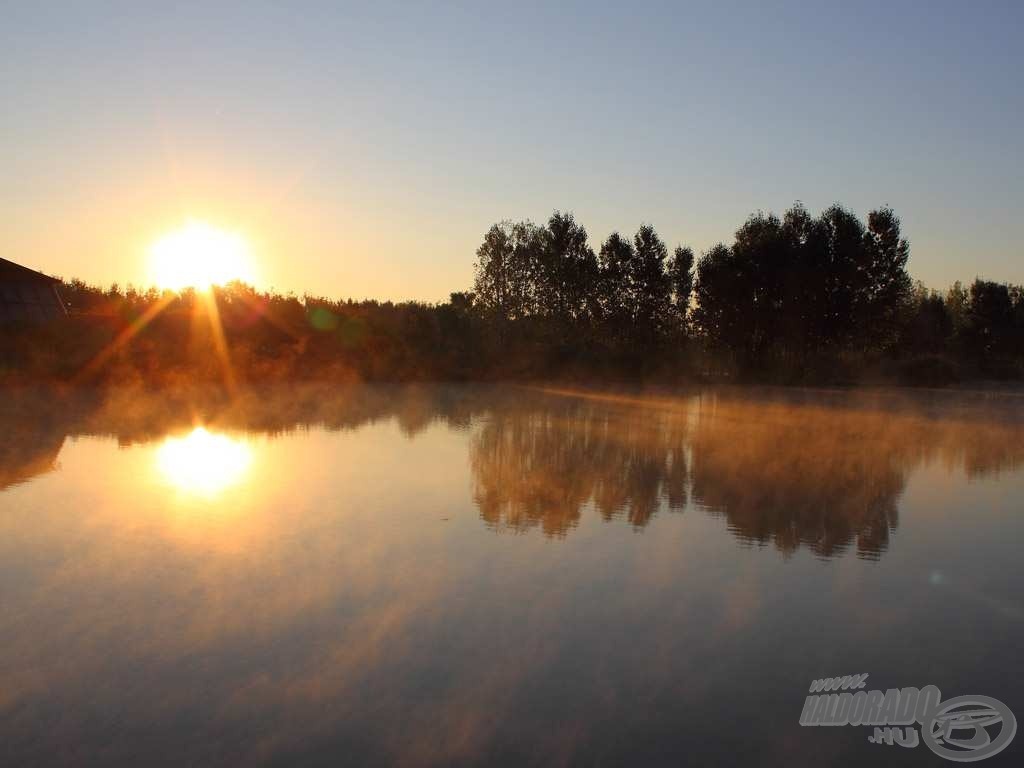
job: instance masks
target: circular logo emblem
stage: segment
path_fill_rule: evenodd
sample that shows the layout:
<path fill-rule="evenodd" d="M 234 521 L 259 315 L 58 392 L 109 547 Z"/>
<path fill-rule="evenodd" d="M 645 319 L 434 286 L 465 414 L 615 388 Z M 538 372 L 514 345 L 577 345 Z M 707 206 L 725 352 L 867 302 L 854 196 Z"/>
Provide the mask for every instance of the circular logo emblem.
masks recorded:
<path fill-rule="evenodd" d="M 1014 737 L 1016 729 L 1016 720 L 1009 708 L 997 699 L 985 696 L 965 695 L 942 701 L 922 722 L 922 740 L 934 752 L 945 759 L 961 762 L 969 762 L 991 757 L 1004 749 Z"/>

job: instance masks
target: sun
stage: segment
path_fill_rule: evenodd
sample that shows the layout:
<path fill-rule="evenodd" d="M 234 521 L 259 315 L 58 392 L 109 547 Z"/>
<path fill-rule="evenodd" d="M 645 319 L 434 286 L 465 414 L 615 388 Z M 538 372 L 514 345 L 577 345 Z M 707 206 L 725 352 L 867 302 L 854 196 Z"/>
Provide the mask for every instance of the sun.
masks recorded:
<path fill-rule="evenodd" d="M 214 285 L 219 285 L 235 280 L 254 283 L 254 271 L 251 250 L 246 240 L 238 234 L 218 228 L 197 220 L 189 220 L 182 227 L 159 238 L 149 248 L 151 279 L 161 288 L 179 290 L 190 287 L 206 292 Z"/>

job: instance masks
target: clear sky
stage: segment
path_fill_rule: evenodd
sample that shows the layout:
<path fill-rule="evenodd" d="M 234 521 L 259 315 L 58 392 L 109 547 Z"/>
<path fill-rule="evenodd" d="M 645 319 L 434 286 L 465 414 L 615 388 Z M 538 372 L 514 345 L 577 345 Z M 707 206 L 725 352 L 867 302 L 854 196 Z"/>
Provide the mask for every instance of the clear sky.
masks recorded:
<path fill-rule="evenodd" d="M 245 235 L 254 248 L 259 286 L 337 296 L 438 300 L 470 285 L 475 248 L 489 225 L 502 218 L 543 220 L 555 208 L 575 211 L 596 245 L 613 229 L 632 232 L 643 222 L 653 223 L 669 244 L 688 243 L 699 251 L 730 236 L 753 209 L 782 210 L 798 199 L 815 212 L 837 200 L 863 214 L 879 204 L 894 206 L 912 243 L 911 273 L 934 287 L 977 276 L 1024 283 L 1024 260 L 1017 228 L 1024 202 L 1024 2 L 603 3 L 363 3 L 45 3 L 0 1 L 0 255 L 55 274 L 98 282 L 150 282 L 145 249 L 191 216 Z"/>

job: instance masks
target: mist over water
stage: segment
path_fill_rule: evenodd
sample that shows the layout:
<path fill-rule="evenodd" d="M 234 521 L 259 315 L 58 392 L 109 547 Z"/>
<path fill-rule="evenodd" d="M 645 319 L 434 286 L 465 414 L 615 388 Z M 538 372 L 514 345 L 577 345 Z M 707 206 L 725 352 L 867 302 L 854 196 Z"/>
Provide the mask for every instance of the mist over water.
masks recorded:
<path fill-rule="evenodd" d="M 748 390 L 697 391 L 683 396 L 621 395 L 494 386 L 309 388 L 250 391 L 230 400 L 205 392 L 167 396 L 7 393 L 0 413 L 0 764 L 564 765 L 799 764 L 859 765 L 870 759 L 934 765 L 932 752 L 870 746 L 863 728 L 801 728 L 797 721 L 811 679 L 868 671 L 871 687 L 937 684 L 945 695 L 994 695 L 1024 717 L 1024 688 L 1017 650 L 1024 641 L 1021 494 L 1024 489 L 1024 401 L 1014 395 Z"/>

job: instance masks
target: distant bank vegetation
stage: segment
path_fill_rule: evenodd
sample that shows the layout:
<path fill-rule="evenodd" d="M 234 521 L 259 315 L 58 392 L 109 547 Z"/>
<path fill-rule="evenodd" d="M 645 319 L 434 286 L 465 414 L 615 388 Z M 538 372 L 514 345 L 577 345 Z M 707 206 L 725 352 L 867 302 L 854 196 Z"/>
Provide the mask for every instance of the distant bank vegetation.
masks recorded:
<path fill-rule="evenodd" d="M 490 227 L 476 253 L 474 286 L 439 304 L 348 301 L 260 292 L 238 282 L 214 289 L 210 295 L 93 287 L 75 279 L 62 286 L 70 316 L 45 326 L 7 326 L 0 330 L 0 381 L 135 382 L 154 386 L 222 380 L 234 383 L 291 380 L 549 379 L 666 382 L 688 378 L 795 383 L 893 383 L 941 385 L 969 379 L 1018 380 L 1024 378 L 1024 287 L 980 280 L 939 292 L 913 282 L 906 269 L 910 250 L 895 213 L 886 207 L 870 212 L 865 220 L 837 205 L 814 217 L 798 204 L 782 215 L 755 213 L 736 231 L 732 244 L 718 244 L 698 257 L 682 245 L 671 252 L 652 226 L 644 225 L 631 238 L 614 232 L 596 249 L 572 214 L 555 212 L 545 224 L 503 222 Z"/>

